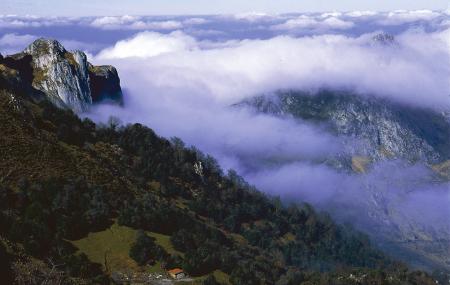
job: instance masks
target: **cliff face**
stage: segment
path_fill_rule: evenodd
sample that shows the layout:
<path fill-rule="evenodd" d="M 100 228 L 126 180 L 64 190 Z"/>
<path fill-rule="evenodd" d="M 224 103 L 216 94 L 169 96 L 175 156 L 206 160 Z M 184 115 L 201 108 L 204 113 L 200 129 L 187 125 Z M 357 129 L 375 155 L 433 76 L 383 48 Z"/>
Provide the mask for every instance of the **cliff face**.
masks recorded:
<path fill-rule="evenodd" d="M 338 135 L 359 139 L 360 143 L 356 145 L 352 144 L 347 147 L 349 153 L 369 158 L 373 161 L 396 158 L 403 159 L 411 162 L 418 161 L 424 161 L 433 165 L 450 159 L 450 127 L 444 115 L 425 109 L 407 106 L 385 100 L 356 95 L 337 91 L 321 91 L 317 94 L 310 94 L 298 91 L 279 92 L 272 96 L 262 96 L 249 99 L 237 105 L 249 106 L 261 112 L 282 116 L 290 116 L 304 120 L 328 124 L 332 132 Z"/>
<path fill-rule="evenodd" d="M 89 78 L 86 55 L 78 51 L 71 53 L 67 52 L 59 42 L 52 40 L 41 39 L 37 40 L 24 50 L 24 53 L 31 55 L 32 59 L 31 63 L 33 71 L 33 77 L 32 86 L 46 94 L 54 104 L 61 107 L 66 105 L 77 112 L 87 110 L 88 106 L 93 103 L 90 95 Z"/>
<path fill-rule="evenodd" d="M 69 52 L 57 41 L 49 39 L 38 39 L 20 53 L 0 59 L 0 63 L 6 68 L 16 70 L 20 73 L 21 77 L 35 89 L 41 92 L 57 106 L 65 108 L 69 108 L 77 112 L 86 111 L 92 103 L 107 99 L 120 103 L 122 102 L 122 94 L 120 86 L 120 81 L 116 69 L 111 66 L 104 66 L 96 67 L 87 62 L 87 57 L 83 52 L 79 51 Z"/>
<path fill-rule="evenodd" d="M 94 103 L 102 101 L 111 101 L 123 104 L 123 98 L 120 84 L 120 80 L 117 71 L 114 67 L 109 65 L 103 66 L 94 66 L 89 63 L 89 74 L 90 80 L 91 98 Z"/>

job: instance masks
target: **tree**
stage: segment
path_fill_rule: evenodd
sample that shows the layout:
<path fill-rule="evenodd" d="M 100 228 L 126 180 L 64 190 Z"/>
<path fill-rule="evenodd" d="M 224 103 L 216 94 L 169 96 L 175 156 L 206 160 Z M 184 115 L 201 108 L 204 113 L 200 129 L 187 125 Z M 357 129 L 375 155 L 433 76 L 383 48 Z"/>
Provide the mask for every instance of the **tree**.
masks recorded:
<path fill-rule="evenodd" d="M 147 236 L 144 231 L 140 230 L 139 230 L 137 234 L 137 237 L 135 243 L 133 243 L 130 249 L 129 253 L 130 257 L 136 261 L 139 265 L 143 265 L 149 262 L 150 262 L 151 258 L 152 258 L 151 251 L 152 249 L 155 245 L 153 239 Z"/>
<path fill-rule="evenodd" d="M 129 252 L 129 256 L 134 260 L 141 266 L 145 264 L 150 263 L 156 260 L 162 260 L 167 259 L 168 255 L 163 248 L 155 244 L 154 239 L 146 235 L 142 229 L 137 232 L 137 237 L 135 243 L 133 243 L 131 247 Z"/>
<path fill-rule="evenodd" d="M 214 276 L 215 275 L 208 275 L 208 277 L 203 281 L 203 285 L 219 285 L 222 284 L 218 282 Z"/>
<path fill-rule="evenodd" d="M 13 279 L 12 275 L 11 266 L 11 258 L 9 254 L 7 253 L 6 249 L 3 245 L 1 241 L 0 243 L 0 276 L 2 276 L 2 282 L 4 282 L 4 284 L 12 284 Z"/>

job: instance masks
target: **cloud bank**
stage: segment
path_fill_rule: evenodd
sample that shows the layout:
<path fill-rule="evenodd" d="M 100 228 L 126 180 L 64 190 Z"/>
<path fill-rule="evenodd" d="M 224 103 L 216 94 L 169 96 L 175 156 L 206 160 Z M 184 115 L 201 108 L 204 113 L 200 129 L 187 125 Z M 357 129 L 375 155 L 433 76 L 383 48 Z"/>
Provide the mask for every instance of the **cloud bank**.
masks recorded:
<path fill-rule="evenodd" d="M 367 34 L 357 37 L 350 37 L 342 35 L 326 35 L 296 38 L 288 36 L 279 36 L 266 40 L 249 40 L 225 42 L 217 45 L 207 41 L 200 41 L 180 31 L 164 34 L 149 32 L 140 33 L 129 39 L 120 41 L 113 47 L 102 51 L 97 58 L 102 61 L 138 57 L 139 61 L 132 62 L 135 68 L 152 70 L 151 77 L 163 84 L 181 88 L 185 85 L 206 90 L 211 96 L 228 104 L 235 103 L 249 96 L 279 89 L 315 89 L 326 87 L 337 89 L 350 88 L 362 93 L 389 98 L 405 103 L 436 108 L 449 108 L 450 81 L 449 30 L 430 34 L 419 31 L 412 31 L 397 36 L 395 43 L 381 44 L 372 39 L 376 34 Z"/>
<path fill-rule="evenodd" d="M 439 11 L 419 10 L 421 11 L 397 11 L 387 12 L 365 11 L 292 14 L 279 14 L 247 13 L 232 15 L 171 16 L 130 16 L 74 17 L 44 17 L 32 16 L 0 15 L 0 37 L 6 34 L 27 35 L 33 35 L 63 39 L 69 42 L 78 42 L 77 46 L 83 46 L 83 50 L 95 55 L 105 47 L 111 46 L 120 41 L 134 36 L 136 32 L 155 32 L 169 34 L 175 31 L 180 31 L 200 41 L 210 41 L 214 43 L 232 41 L 254 40 L 258 39 L 263 40 L 289 35 L 294 37 L 315 36 L 331 34 L 359 37 L 365 34 L 384 32 L 397 35 L 412 29 L 438 32 L 448 28 L 449 14 L 444 11 Z"/>
<path fill-rule="evenodd" d="M 24 48 L 22 47 L 26 46 L 37 38 L 36 36 L 31 35 L 27 34 L 21 35 L 13 33 L 8 33 L 10 34 L 4 34 L 4 35 L 0 37 L 0 51 L 4 54 L 11 54 L 16 52 Z"/>
<path fill-rule="evenodd" d="M 196 18 L 184 20 L 185 21 L 169 20 L 158 20 L 146 19 L 142 17 L 132 16 L 125 15 L 127 16 L 114 16 L 102 17 L 94 19 L 90 24 L 91 26 L 103 29 L 110 30 L 120 29 L 141 30 L 171 30 L 180 29 L 187 25 L 192 25 L 204 23 L 204 20 Z"/>
<path fill-rule="evenodd" d="M 323 20 L 319 20 L 303 15 L 297 18 L 288 20 L 285 23 L 272 26 L 272 29 L 279 30 L 283 30 L 306 29 L 312 29 L 320 31 L 321 30 L 348 29 L 354 27 L 354 22 L 342 20 L 336 17 L 328 17 Z"/>
<path fill-rule="evenodd" d="M 167 35 L 151 32 L 144 32 L 138 34 L 131 39 L 118 42 L 114 47 L 103 50 L 98 56 L 98 58 L 105 59 L 127 58 L 132 57 L 137 57 L 144 58 L 156 56 L 166 53 L 182 52 L 194 50 L 197 46 L 195 39 L 180 32 L 172 32 L 171 34 Z"/>

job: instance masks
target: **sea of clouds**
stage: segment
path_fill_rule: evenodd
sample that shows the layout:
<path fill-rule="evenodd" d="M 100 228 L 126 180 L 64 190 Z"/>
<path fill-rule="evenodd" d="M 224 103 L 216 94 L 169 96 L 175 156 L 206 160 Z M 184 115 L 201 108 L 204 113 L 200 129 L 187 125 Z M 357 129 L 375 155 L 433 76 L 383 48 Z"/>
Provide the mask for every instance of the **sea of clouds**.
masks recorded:
<path fill-rule="evenodd" d="M 273 15 L 256 13 L 208 16 L 128 16 L 73 18 L 45 18 L 8 15 L 0 17 L 0 53 L 5 54 L 19 51 L 34 39 L 41 36 L 58 38 L 68 49 L 84 50 L 93 64 L 111 64 L 117 67 L 125 94 L 125 107 L 102 105 L 95 108 L 88 115 L 98 121 L 106 121 L 112 114 L 126 123 L 141 122 L 165 137 L 176 136 L 217 158 L 223 169 L 234 168 L 250 182 L 266 193 L 294 201 L 306 201 L 332 213 L 340 221 L 351 221 L 359 228 L 370 231 L 374 213 L 367 212 L 367 204 L 376 205 L 376 209 L 391 218 L 385 229 L 402 227 L 404 231 L 412 231 L 418 227 L 427 234 L 450 233 L 450 183 L 436 183 L 428 167 L 419 163 L 413 165 L 401 161 L 379 162 L 365 175 L 342 172 L 322 163 L 327 158 L 343 152 L 350 139 L 334 136 L 319 125 L 304 121 L 278 118 L 231 106 L 247 98 L 281 89 L 315 90 L 324 87 L 334 89 L 352 89 L 365 96 L 377 96 L 417 107 L 430 108 L 438 112 L 450 111 L 450 13 L 424 10 L 384 12 L 359 11 L 339 13 Z M 373 37 L 381 33 L 388 33 L 395 37 L 395 42 L 376 42 Z"/>

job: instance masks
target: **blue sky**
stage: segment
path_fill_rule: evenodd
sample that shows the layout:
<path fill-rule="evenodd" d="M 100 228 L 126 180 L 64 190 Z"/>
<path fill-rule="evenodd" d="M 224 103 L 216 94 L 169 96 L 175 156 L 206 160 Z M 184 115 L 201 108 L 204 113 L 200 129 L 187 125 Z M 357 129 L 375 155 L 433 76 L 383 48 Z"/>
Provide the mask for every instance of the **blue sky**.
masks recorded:
<path fill-rule="evenodd" d="M 0 14 L 34 15 L 71 16 L 114 15 L 132 14 L 137 15 L 145 15 L 163 14 L 167 15 L 180 14 L 214 14 L 233 13 L 256 12 L 275 13 L 329 11 L 371 10 L 382 11 L 401 9 L 411 10 L 420 9 L 442 10 L 448 8 L 448 1 L 444 0 L 342 0 L 269 0 L 248 1 L 236 0 L 219 1 L 215 0 L 63 0 L 2 0 L 3 4 L 0 7 Z"/>

